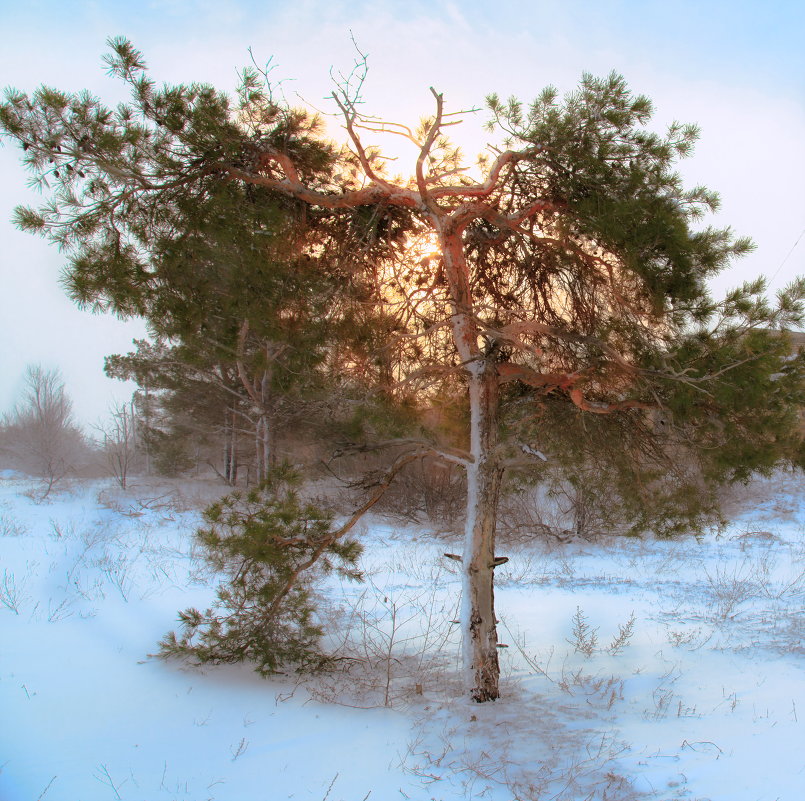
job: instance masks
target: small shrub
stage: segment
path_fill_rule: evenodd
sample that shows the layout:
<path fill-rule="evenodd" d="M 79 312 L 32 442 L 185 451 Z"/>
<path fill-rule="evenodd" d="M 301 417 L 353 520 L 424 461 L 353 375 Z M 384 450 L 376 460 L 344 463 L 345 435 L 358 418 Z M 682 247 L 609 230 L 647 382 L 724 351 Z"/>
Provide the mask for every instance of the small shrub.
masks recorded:
<path fill-rule="evenodd" d="M 26 531 L 25 527 L 21 524 L 12 516 L 0 512 L 0 537 L 15 537 L 23 535 Z"/>
<path fill-rule="evenodd" d="M 575 647 L 576 652 L 580 652 L 589 658 L 597 649 L 598 642 L 597 635 L 598 629 L 591 628 L 585 616 L 580 607 L 577 607 L 576 612 L 573 617 L 573 639 L 568 639 L 567 642 Z"/>
<path fill-rule="evenodd" d="M 622 652 L 625 647 L 629 644 L 634 632 L 635 616 L 633 611 L 626 623 L 618 626 L 618 634 L 614 636 L 610 644 L 606 650 L 612 655 L 616 655 Z"/>
<path fill-rule="evenodd" d="M 316 621 L 311 585 L 315 573 L 335 570 L 349 579 L 361 579 L 355 564 L 362 550 L 356 541 L 340 539 L 331 514 L 310 503 L 302 503 L 294 489 L 300 478 L 288 468 L 278 468 L 258 487 L 245 494 L 238 491 L 209 506 L 204 515 L 207 526 L 196 533 L 207 563 L 225 576 L 217 591 L 217 602 L 204 612 L 191 608 L 178 613 L 182 633 L 170 632 L 160 643 L 160 658 L 178 657 L 195 664 L 252 662 L 257 672 L 265 676 L 292 665 L 299 669 L 312 668 L 326 660 L 316 646 L 322 631 Z"/>
<path fill-rule="evenodd" d="M 19 615 L 23 605 L 29 599 L 25 594 L 25 582 L 18 583 L 14 574 L 4 569 L 3 581 L 0 584 L 0 603 L 16 615 Z"/>

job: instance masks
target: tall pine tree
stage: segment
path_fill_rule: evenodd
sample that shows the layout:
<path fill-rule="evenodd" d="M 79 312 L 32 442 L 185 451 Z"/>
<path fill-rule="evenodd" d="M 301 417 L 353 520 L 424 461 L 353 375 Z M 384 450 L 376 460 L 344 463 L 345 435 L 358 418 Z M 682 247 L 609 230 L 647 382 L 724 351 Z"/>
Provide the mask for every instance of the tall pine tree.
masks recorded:
<path fill-rule="evenodd" d="M 43 183 L 54 182 L 47 205 L 17 212 L 21 227 L 43 233 L 72 254 L 67 278 L 76 298 L 127 313 L 147 313 L 146 290 L 160 269 L 154 257 L 187 201 L 200 205 L 231 184 L 234 192 L 260 191 L 302 216 L 306 236 L 302 250 L 322 271 L 357 277 L 373 322 L 359 344 L 330 349 L 344 372 L 354 371 L 381 387 L 390 409 L 400 398 L 421 408 L 444 402 L 454 420 L 433 411 L 433 434 L 423 440 L 395 438 L 396 464 L 428 454 L 463 466 L 467 479 L 465 547 L 462 555 L 464 662 L 468 691 L 476 701 L 494 700 L 500 694 L 494 588 L 496 518 L 504 473 L 538 450 L 561 463 L 578 487 L 611 471 L 626 501 L 636 501 L 628 476 L 648 495 L 663 483 L 660 456 L 695 464 L 691 474 L 669 484 L 663 514 L 669 522 L 690 510 L 674 502 L 701 482 L 740 478 L 792 455 L 797 405 L 802 402 L 803 358 L 790 360 L 782 328 L 802 323 L 805 282 L 798 281 L 769 304 L 761 281 L 750 282 L 717 303 L 708 295 L 707 281 L 752 246 L 729 231 L 700 227 L 701 216 L 717 207 L 717 196 L 702 187 L 686 190 L 673 167 L 693 149 L 697 128 L 675 123 L 663 136 L 647 130 L 653 108 L 647 98 L 633 94 L 620 76 L 583 77 L 579 88 L 562 99 L 549 87 L 530 106 L 490 96 L 491 127 L 501 144 L 474 179 L 445 134 L 456 119 L 435 90 L 433 115 L 416 130 L 363 115 L 364 58 L 333 94 L 350 139 L 345 150 L 325 142 L 312 117 L 279 103 L 257 73 L 246 73 L 237 103 L 204 86 L 154 88 L 141 56 L 127 41 L 117 40 L 108 64 L 133 89 L 133 102 L 110 111 L 91 97 L 41 89 L 32 97 L 11 91 L 0 110 L 0 125 L 25 148 L 27 165 Z M 379 151 L 364 140 L 379 133 L 399 134 L 413 142 L 417 151 L 410 178 L 389 178 Z"/>

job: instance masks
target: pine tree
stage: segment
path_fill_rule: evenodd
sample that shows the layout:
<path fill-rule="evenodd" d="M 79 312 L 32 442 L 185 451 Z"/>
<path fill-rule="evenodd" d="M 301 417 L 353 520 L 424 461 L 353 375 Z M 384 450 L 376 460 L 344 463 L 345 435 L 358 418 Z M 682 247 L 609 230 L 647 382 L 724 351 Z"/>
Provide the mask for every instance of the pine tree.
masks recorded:
<path fill-rule="evenodd" d="M 345 538 L 333 523 L 332 515 L 300 499 L 295 489 L 301 478 L 285 466 L 271 471 L 262 485 L 245 493 L 235 492 L 204 510 L 205 525 L 196 536 L 208 565 L 223 577 L 213 606 L 203 611 L 191 608 L 179 612 L 180 634 L 171 631 L 160 643 L 159 657 L 184 659 L 196 664 L 249 662 L 263 676 L 288 668 L 313 669 L 327 661 L 317 644 L 323 631 L 316 617 L 316 603 L 311 592 L 315 577 L 334 571 L 347 578 L 358 581 L 361 577 L 356 565 L 362 549 L 356 541 Z"/>
<path fill-rule="evenodd" d="M 362 110 L 365 57 L 332 93 L 350 140 L 344 150 L 324 141 L 313 117 L 277 102 L 263 76 L 247 71 L 236 104 L 206 86 L 154 88 L 141 56 L 126 40 L 116 40 L 109 67 L 133 88 L 133 101 L 112 111 L 88 97 L 41 89 L 31 98 L 12 90 L 0 110 L 0 126 L 26 149 L 25 161 L 42 183 L 55 182 L 48 205 L 17 212 L 21 227 L 43 233 L 72 254 L 68 277 L 76 298 L 129 313 L 147 312 L 146 293 L 160 267 L 149 255 L 171 230 L 180 204 L 214 197 L 222 184 L 267 194 L 277 205 L 288 204 L 302 224 L 302 249 L 321 269 L 353 280 L 367 313 L 350 315 L 350 339 L 328 346 L 327 357 L 375 403 L 357 415 L 355 432 L 381 436 L 400 407 L 426 432 L 417 437 L 404 425 L 389 444 L 396 458 L 380 487 L 405 463 L 428 455 L 463 467 L 467 481 L 462 617 L 465 675 L 472 699 L 485 702 L 499 697 L 499 673 L 494 605 L 495 533 L 503 476 L 539 450 L 585 493 L 609 481 L 637 511 L 660 489 L 665 500 L 638 525 L 673 530 L 675 521 L 700 514 L 684 500 L 701 483 L 738 479 L 794 456 L 796 406 L 803 401 L 803 357 L 789 360 L 784 328 L 802 325 L 805 281 L 798 281 L 767 302 L 762 281 L 749 282 L 717 303 L 707 292 L 707 281 L 752 246 L 729 231 L 700 226 L 702 216 L 718 207 L 718 196 L 704 188 L 685 189 L 674 165 L 691 152 L 698 134 L 696 126 L 673 124 L 664 135 L 650 132 L 651 101 L 631 92 L 621 76 L 583 77 L 578 89 L 562 99 L 549 87 L 531 105 L 489 97 L 490 129 L 502 141 L 474 179 L 445 133 L 458 119 L 434 89 L 434 113 L 416 129 L 364 115 Z M 402 135 L 418 148 L 410 179 L 388 177 L 381 152 L 364 140 L 381 132 Z M 670 478 L 665 471 L 675 461 L 681 468 Z"/>

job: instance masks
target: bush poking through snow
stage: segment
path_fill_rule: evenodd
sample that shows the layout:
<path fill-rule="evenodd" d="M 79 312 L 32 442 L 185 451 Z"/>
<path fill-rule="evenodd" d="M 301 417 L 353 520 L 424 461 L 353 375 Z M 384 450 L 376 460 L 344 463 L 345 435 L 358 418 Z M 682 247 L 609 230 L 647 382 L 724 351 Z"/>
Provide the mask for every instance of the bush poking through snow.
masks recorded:
<path fill-rule="evenodd" d="M 622 652 L 625 647 L 629 644 L 634 632 L 635 616 L 633 611 L 626 623 L 618 626 L 618 634 L 614 636 L 610 644 L 606 650 L 612 655 L 616 655 Z"/>
<path fill-rule="evenodd" d="M 0 603 L 15 614 L 19 615 L 23 602 L 27 599 L 24 593 L 24 585 L 17 583 L 14 573 L 4 569 L 2 584 L 0 582 Z"/>
<path fill-rule="evenodd" d="M 597 636 L 598 629 L 591 628 L 585 616 L 580 607 L 577 607 L 573 619 L 573 639 L 568 639 L 567 642 L 575 647 L 576 652 L 580 652 L 589 657 L 597 650 L 598 641 Z"/>
<path fill-rule="evenodd" d="M 286 668 L 311 669 L 327 661 L 316 645 L 322 631 L 315 621 L 315 605 L 310 591 L 315 573 L 335 571 L 348 578 L 358 580 L 362 577 L 355 566 L 362 549 L 355 540 L 339 539 L 332 525 L 332 516 L 313 504 L 302 502 L 294 490 L 300 477 L 287 467 L 274 469 L 263 484 L 247 493 L 236 492 L 209 506 L 203 516 L 208 525 L 196 533 L 205 558 L 212 568 L 225 576 L 217 591 L 217 602 L 204 612 L 191 608 L 178 613 L 182 633 L 170 632 L 160 643 L 160 658 L 182 658 L 194 664 L 252 662 L 259 674 L 266 676 Z"/>

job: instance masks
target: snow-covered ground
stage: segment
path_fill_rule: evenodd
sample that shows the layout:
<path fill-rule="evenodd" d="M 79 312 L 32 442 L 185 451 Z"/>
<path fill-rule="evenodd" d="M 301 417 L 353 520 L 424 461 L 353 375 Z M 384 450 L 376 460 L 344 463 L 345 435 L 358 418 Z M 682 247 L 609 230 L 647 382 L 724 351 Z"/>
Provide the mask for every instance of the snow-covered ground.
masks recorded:
<path fill-rule="evenodd" d="M 370 519 L 363 529 L 365 584 L 343 584 L 332 578 L 321 588 L 332 650 L 343 657 L 341 671 L 310 679 L 286 676 L 262 680 L 246 666 L 198 670 L 148 657 L 182 608 L 207 604 L 215 584 L 193 557 L 192 534 L 213 486 L 139 485 L 125 493 L 104 482 L 80 484 L 37 503 L 32 480 L 7 472 L 0 475 L 0 795 L 1 801 L 215 801 L 448 799 L 543 800 L 708 799 L 712 801 L 796 801 L 805 798 L 805 487 L 801 476 L 780 475 L 748 487 L 727 531 L 672 541 L 628 540 L 555 546 L 538 542 L 499 549 L 511 559 L 497 575 L 504 698 L 493 704 L 475 705 L 463 699 L 458 686 L 457 574 L 443 553 L 459 546 L 427 532 Z"/>

